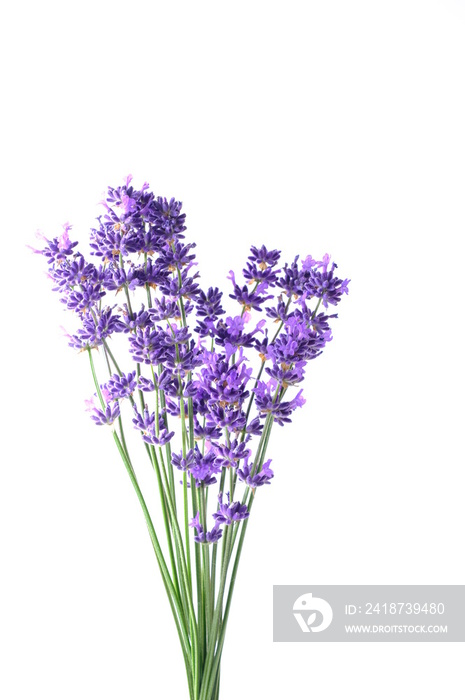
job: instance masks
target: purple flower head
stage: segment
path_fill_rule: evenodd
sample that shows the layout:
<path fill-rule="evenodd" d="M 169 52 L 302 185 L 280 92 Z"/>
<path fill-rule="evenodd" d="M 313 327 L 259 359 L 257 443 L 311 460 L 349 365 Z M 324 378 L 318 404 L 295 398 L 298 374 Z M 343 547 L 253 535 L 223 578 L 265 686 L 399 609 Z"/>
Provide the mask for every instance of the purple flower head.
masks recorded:
<path fill-rule="evenodd" d="M 190 254 L 190 250 L 197 245 L 193 243 L 185 245 L 178 241 L 171 246 L 165 247 L 161 252 L 157 262 L 160 266 L 165 268 L 172 272 L 179 270 L 187 265 L 191 266 L 195 258 L 195 254 Z"/>
<path fill-rule="evenodd" d="M 223 445 L 214 445 L 214 449 L 216 454 L 216 464 L 222 467 L 236 467 L 241 460 L 246 459 L 250 456 L 251 450 L 247 448 L 246 442 L 240 442 L 236 439 L 231 441 L 229 445 L 221 444 Z"/>
<path fill-rule="evenodd" d="M 251 250 L 251 255 L 248 256 L 248 259 L 260 266 L 272 267 L 276 265 L 280 257 L 281 252 L 276 250 L 268 251 L 266 247 L 263 244 L 260 249 L 258 249 L 252 245 Z"/>
<path fill-rule="evenodd" d="M 93 415 L 90 417 L 95 421 L 96 425 L 111 425 L 120 415 L 120 409 L 118 403 L 108 404 L 104 411 L 98 408 L 93 408 Z"/>
<path fill-rule="evenodd" d="M 251 436 L 256 435 L 260 436 L 262 434 L 264 425 L 260 422 L 260 418 L 256 417 L 248 424 L 245 430 L 246 433 Z"/>
<path fill-rule="evenodd" d="M 195 465 L 196 461 L 196 451 L 191 449 L 187 453 L 184 458 L 182 451 L 178 454 L 173 452 L 171 456 L 172 464 L 178 469 L 182 471 L 187 471 L 191 469 Z"/>
<path fill-rule="evenodd" d="M 192 341 L 179 345 L 178 348 L 162 346 L 164 350 L 163 358 L 157 361 L 162 362 L 170 369 L 181 374 L 181 377 L 185 376 L 186 374 L 202 364 L 201 354 L 193 339 Z"/>
<path fill-rule="evenodd" d="M 284 327 L 285 331 L 278 336 L 274 342 L 269 347 L 269 354 L 275 362 L 283 362 L 290 365 L 301 360 L 308 361 L 320 355 L 327 342 L 327 336 L 316 333 L 310 325 L 304 320 L 292 314 L 287 320 Z"/>
<path fill-rule="evenodd" d="M 222 405 L 233 404 L 238 405 L 242 403 L 249 394 L 246 388 L 252 374 L 252 368 L 245 367 L 245 359 L 241 351 L 239 351 L 237 360 L 231 367 L 228 362 L 228 355 L 214 355 L 210 358 L 204 357 L 204 367 L 200 372 L 194 384 L 198 389 L 204 389 L 207 393 L 211 402 L 216 402 Z"/>
<path fill-rule="evenodd" d="M 249 261 L 243 271 L 244 277 L 250 284 L 255 283 L 259 284 L 263 282 L 268 286 L 274 286 L 277 281 L 278 270 L 273 269 L 280 257 L 280 252 L 276 250 L 272 251 L 268 251 L 264 245 L 259 249 L 252 246 Z M 262 289 L 266 289 L 265 285 Z"/>
<path fill-rule="evenodd" d="M 136 200 L 130 197 L 126 194 L 121 195 L 121 207 L 125 215 L 129 213 L 133 213 L 136 209 Z"/>
<path fill-rule="evenodd" d="M 163 416 L 159 416 L 158 426 L 157 427 L 155 413 L 150 413 L 146 405 L 142 414 L 140 414 L 136 406 L 134 404 L 133 408 L 135 416 L 133 420 L 134 427 L 140 431 L 141 431 L 143 441 L 149 444 L 160 446 L 163 446 L 171 440 L 175 433 L 173 432 L 169 432 L 165 427 Z"/>
<path fill-rule="evenodd" d="M 198 534 L 194 536 L 194 540 L 199 543 L 204 544 L 211 544 L 216 542 L 220 539 L 222 535 L 222 531 L 217 523 L 210 532 L 205 532 L 203 527 L 201 524 L 199 511 L 196 516 L 189 521 L 189 526 L 195 528 Z"/>
<path fill-rule="evenodd" d="M 230 525 L 235 522 L 245 519 L 249 517 L 249 513 L 246 505 L 242 504 L 238 501 L 230 503 L 229 493 L 227 494 L 228 502 L 223 504 L 223 495 L 221 492 L 218 497 L 218 502 L 219 504 L 218 511 L 212 515 L 217 524 L 223 524 Z"/>
<path fill-rule="evenodd" d="M 166 198 L 158 197 L 154 201 L 149 214 L 149 220 L 156 228 L 158 235 L 165 240 L 168 241 L 185 238 L 182 234 L 186 229 L 185 222 L 185 214 L 181 213 L 182 203 L 177 201 L 173 197 L 168 201 Z"/>
<path fill-rule="evenodd" d="M 311 268 L 319 266 L 323 264 L 322 262 L 319 262 L 314 259 L 311 255 L 307 255 L 305 259 L 302 260 L 302 269 L 305 271 L 309 271 Z"/>
<path fill-rule="evenodd" d="M 186 460 L 190 464 L 187 468 L 190 474 L 194 479 L 197 487 L 204 485 L 210 485 L 217 482 L 215 475 L 221 471 L 221 467 L 216 464 L 216 454 L 214 450 L 210 449 L 203 455 L 197 447 L 192 451 L 192 457 L 189 453 L 186 456 Z M 182 462 L 180 467 L 177 468 L 182 468 Z"/>
<path fill-rule="evenodd" d="M 303 292 L 303 282 L 302 275 L 297 262 L 299 260 L 297 255 L 295 259 L 290 265 L 286 263 L 282 271 L 282 277 L 278 280 L 277 285 L 285 291 L 288 296 L 292 296 L 299 297 Z"/>
<path fill-rule="evenodd" d="M 246 415 L 241 409 L 229 408 L 219 405 L 211 405 L 209 414 L 207 414 L 207 427 L 226 428 L 231 432 L 241 431 L 244 427 L 246 422 Z"/>
<path fill-rule="evenodd" d="M 61 235 L 51 240 L 51 241 L 41 234 L 39 234 L 40 239 L 46 243 L 45 247 L 41 250 L 34 250 L 34 252 L 44 255 L 50 265 L 54 265 L 67 259 L 68 256 L 72 255 L 74 249 L 78 244 L 78 242 L 71 242 L 69 238 L 69 231 L 71 230 L 71 226 L 67 223 L 63 227 L 63 231 Z"/>
<path fill-rule="evenodd" d="M 153 381 L 142 376 L 139 376 L 138 380 L 137 381 L 137 386 L 141 391 L 149 393 L 155 391 L 155 386 Z"/>
<path fill-rule="evenodd" d="M 107 212 L 105 216 L 106 221 L 115 225 L 122 225 L 127 232 L 132 226 L 135 230 L 142 229 L 146 219 L 149 219 L 151 208 L 153 204 L 153 194 L 147 192 L 145 187 L 138 191 L 130 184 L 131 180 L 128 178 L 123 186 L 116 188 L 110 187 L 108 188 L 106 201 L 102 203 L 104 205 Z"/>
<path fill-rule="evenodd" d="M 304 373 L 305 361 L 298 361 L 293 365 L 289 365 L 284 362 L 279 364 L 275 364 L 270 368 L 268 367 L 264 370 L 281 385 L 285 387 L 298 384 L 303 379 Z"/>
<path fill-rule="evenodd" d="M 129 338 L 131 356 L 136 362 L 148 364 L 156 364 L 165 362 L 167 354 L 166 348 L 162 344 L 160 340 L 161 335 L 160 331 L 149 326 L 144 327 L 136 327 L 134 331 Z"/>
<path fill-rule="evenodd" d="M 201 440 L 205 439 L 210 441 L 221 438 L 222 433 L 222 426 L 216 424 L 214 420 L 204 424 L 200 424 L 196 416 L 194 416 L 194 434 L 196 440 Z"/>
<path fill-rule="evenodd" d="M 150 310 L 150 318 L 152 322 L 160 322 L 169 319 L 176 319 L 180 318 L 180 313 L 177 305 L 175 301 L 167 299 L 163 296 L 159 299 L 155 296 L 153 306 Z"/>
<path fill-rule="evenodd" d="M 78 330 L 76 335 L 70 337 L 69 345 L 80 350 L 90 348 L 95 348 L 103 344 L 104 340 L 108 338 L 114 333 L 120 332 L 124 329 L 124 325 L 120 320 L 119 316 L 114 315 L 112 308 L 107 307 L 101 310 L 94 310 L 93 314 L 87 314 L 82 320 L 82 328 Z"/>
<path fill-rule="evenodd" d="M 68 222 L 63 225 L 63 230 L 62 234 L 58 237 L 58 249 L 62 252 L 70 251 L 76 244 L 71 242 L 69 236 L 69 232 L 72 227 Z"/>
<path fill-rule="evenodd" d="M 174 299 L 179 299 L 182 297 L 186 299 L 195 298 L 199 291 L 199 285 L 194 281 L 199 277 L 199 273 L 189 276 L 189 265 L 180 274 L 180 280 L 177 276 L 160 283 L 160 289 L 163 294 Z"/>
<path fill-rule="evenodd" d="M 74 286 L 82 284 L 88 281 L 97 284 L 101 279 L 105 279 L 105 273 L 101 274 L 92 263 L 87 263 L 82 255 L 78 253 L 72 259 L 68 258 L 56 266 L 50 267 L 50 275 L 57 284 L 53 291 L 61 291 L 66 293 L 66 290 L 72 289 Z"/>
<path fill-rule="evenodd" d="M 66 298 L 62 300 L 66 304 L 67 308 L 75 311 L 82 316 L 86 314 L 97 305 L 99 301 L 105 294 L 100 284 L 94 284 L 91 282 L 85 282 L 80 285 L 80 290 L 76 289 L 70 292 Z"/>
<path fill-rule="evenodd" d="M 279 395 L 276 391 L 277 383 L 273 378 L 266 382 L 258 381 L 255 390 L 255 404 L 259 411 L 261 416 L 272 415 L 274 421 L 281 425 L 291 422 L 290 416 L 295 409 L 304 405 L 305 400 L 302 396 L 302 390 L 299 391 L 295 398 L 289 401 L 279 401 Z"/>
<path fill-rule="evenodd" d="M 207 293 L 200 290 L 196 299 L 196 312 L 197 316 L 207 319 L 214 320 L 225 313 L 221 305 L 222 292 L 220 292 L 218 288 L 212 288 L 210 287 Z"/>
<path fill-rule="evenodd" d="M 273 295 L 262 296 L 261 294 L 265 291 L 268 285 L 263 281 L 258 284 L 255 290 L 251 290 L 245 285 L 242 287 L 234 283 L 234 289 L 232 294 L 229 294 L 229 297 L 236 300 L 243 306 L 246 311 L 254 310 L 261 311 L 261 307 L 265 301 L 273 298 Z M 234 279 L 234 275 L 231 271 L 232 279 Z"/>
<path fill-rule="evenodd" d="M 334 262 L 329 271 L 327 270 L 329 259 L 322 264 L 322 270 L 311 268 L 308 273 L 308 279 L 305 283 L 305 291 L 311 296 L 321 299 L 324 307 L 328 309 L 328 304 L 336 305 L 340 301 L 343 294 L 348 294 L 348 285 L 350 280 L 346 279 L 344 280 L 337 278 L 334 274 L 334 270 L 338 267 Z"/>
<path fill-rule="evenodd" d="M 228 317 L 224 320 L 220 319 L 217 324 L 216 329 L 216 338 L 218 345 L 224 346 L 227 360 L 241 347 L 252 347 L 255 342 L 254 336 L 260 332 L 264 332 L 263 328 L 267 322 L 263 318 L 257 325 L 254 330 L 248 333 L 244 333 L 245 319 L 239 315 L 235 317 Z"/>
<path fill-rule="evenodd" d="M 249 466 L 247 459 L 243 467 L 237 470 L 237 474 L 240 480 L 253 489 L 254 489 L 260 486 L 269 484 L 274 475 L 273 471 L 270 469 L 271 459 L 266 461 L 262 466 L 261 470 L 252 475 L 253 469 L 253 464 Z"/>
<path fill-rule="evenodd" d="M 136 370 L 126 375 L 124 374 L 120 375 L 115 373 L 104 386 L 108 392 L 110 398 L 114 400 L 126 398 L 132 395 L 137 386 L 136 375 Z"/>
<path fill-rule="evenodd" d="M 337 318 L 337 314 L 326 315 L 323 313 L 321 313 L 316 316 L 311 318 L 311 326 L 314 331 L 321 335 L 327 334 L 328 332 L 331 333 L 331 330 L 327 319 L 333 318 Z"/>
<path fill-rule="evenodd" d="M 104 261 L 109 262 L 118 259 L 120 255 L 126 258 L 130 252 L 127 246 L 130 236 L 129 229 L 119 222 L 115 223 L 102 221 L 102 217 L 96 218 L 100 227 L 91 230 L 90 241 L 91 254 L 101 257 Z"/>
<path fill-rule="evenodd" d="M 274 307 L 267 307 L 265 310 L 268 317 L 273 319 L 277 323 L 281 322 L 285 322 L 288 316 L 286 312 L 286 305 L 282 299 L 282 295 L 278 299 L 277 307 L 273 308 Z"/>

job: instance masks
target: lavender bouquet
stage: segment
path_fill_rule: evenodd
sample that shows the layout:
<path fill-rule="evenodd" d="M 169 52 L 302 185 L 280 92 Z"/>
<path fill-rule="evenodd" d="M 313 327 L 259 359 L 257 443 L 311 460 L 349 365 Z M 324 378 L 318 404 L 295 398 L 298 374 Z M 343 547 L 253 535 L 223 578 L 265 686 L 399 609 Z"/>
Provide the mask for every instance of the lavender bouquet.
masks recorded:
<path fill-rule="evenodd" d="M 348 280 L 338 278 L 327 254 L 319 262 L 310 256 L 279 267 L 280 251 L 251 246 L 240 283 L 230 271 L 231 297 L 238 310 L 227 316 L 219 288 L 200 289 L 193 243 L 184 243 L 185 219 L 181 202 L 153 196 L 146 183 L 136 191 L 129 176 L 121 187 L 108 189 L 103 214 L 90 234 L 90 247 L 96 263 L 88 262 L 70 238 L 70 225 L 65 225 L 61 236 L 45 242 L 40 252 L 48 261 L 48 274 L 65 307 L 74 312 L 79 327 L 69 337 L 69 346 L 87 354 L 96 394 L 87 403 L 96 426 L 108 426 L 142 509 L 179 637 L 191 700 L 215 700 L 219 699 L 220 664 L 239 562 L 256 492 L 274 478 L 267 452 L 272 426 L 290 423 L 293 411 L 305 403 L 300 387 L 307 362 L 319 356 L 332 338 L 328 311 L 348 290 Z M 141 491 L 131 453 L 128 424 L 139 433 L 159 491 L 163 541 Z"/>

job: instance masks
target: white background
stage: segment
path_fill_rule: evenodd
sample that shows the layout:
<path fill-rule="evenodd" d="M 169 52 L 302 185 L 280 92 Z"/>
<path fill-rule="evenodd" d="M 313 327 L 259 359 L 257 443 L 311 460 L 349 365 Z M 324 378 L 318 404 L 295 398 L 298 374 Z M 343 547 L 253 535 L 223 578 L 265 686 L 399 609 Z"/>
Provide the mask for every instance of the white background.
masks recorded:
<path fill-rule="evenodd" d="M 465 4 L 460 0 L 237 2 L 171 2 L 15 3 L 2 16 L 2 371 L 1 568 L 0 695 L 7 700 L 187 698 L 182 659 L 139 506 L 108 434 L 92 425 L 82 408 L 92 389 L 86 358 L 68 349 L 59 329 L 70 320 L 50 291 L 42 260 L 25 249 L 38 227 L 52 239 L 69 220 L 76 238 L 84 242 L 106 184 L 118 185 L 129 172 L 138 186 L 147 179 L 157 194 L 183 200 L 204 286 L 222 284 L 229 269 L 240 270 L 251 244 L 280 248 L 284 258 L 330 252 L 352 284 L 334 325 L 334 341 L 309 370 L 305 389 L 307 403 L 289 428 L 277 428 L 270 447 L 276 478 L 257 501 L 249 528 L 224 655 L 221 698 L 285 697 L 307 700 L 464 697 L 463 644 L 272 644 L 272 584 L 465 583 L 463 551 L 464 516 L 463 503 L 463 260 L 465 160 Z"/>

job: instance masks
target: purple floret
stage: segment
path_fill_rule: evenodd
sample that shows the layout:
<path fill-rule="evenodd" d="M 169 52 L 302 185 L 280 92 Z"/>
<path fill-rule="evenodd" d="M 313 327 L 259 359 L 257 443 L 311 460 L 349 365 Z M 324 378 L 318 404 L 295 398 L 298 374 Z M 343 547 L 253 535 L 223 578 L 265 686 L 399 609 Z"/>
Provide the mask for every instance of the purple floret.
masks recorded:
<path fill-rule="evenodd" d="M 228 502 L 223 504 L 223 495 L 221 492 L 218 497 L 218 502 L 219 504 L 218 511 L 212 515 L 217 524 L 223 524 L 230 525 L 235 522 L 245 519 L 249 517 L 249 513 L 246 505 L 242 504 L 238 501 L 231 503 L 229 499 L 229 493 L 227 494 Z"/>
<path fill-rule="evenodd" d="M 111 425 L 120 415 L 120 409 L 118 403 L 107 404 L 105 411 L 98 408 L 93 408 L 93 415 L 91 415 L 92 420 L 94 420 L 97 425 Z"/>
<path fill-rule="evenodd" d="M 194 540 L 199 543 L 204 544 L 212 544 L 216 542 L 220 539 L 222 535 L 222 531 L 217 523 L 211 531 L 205 532 L 203 527 L 200 522 L 200 516 L 199 511 L 196 516 L 192 518 L 189 524 L 190 527 L 194 527 L 198 534 L 194 536 Z"/>
<path fill-rule="evenodd" d="M 113 374 L 112 376 L 105 385 L 105 387 L 111 399 L 115 400 L 129 397 L 133 393 L 137 386 L 136 371 L 133 371 L 126 375 Z"/>
<path fill-rule="evenodd" d="M 242 468 L 237 470 L 237 474 L 240 480 L 245 483 L 251 488 L 254 489 L 260 486 L 269 484 L 274 475 L 273 471 L 270 468 L 271 459 L 266 461 L 263 465 L 261 470 L 256 473 L 252 476 L 253 466 L 248 464 L 248 458 L 247 458 Z"/>

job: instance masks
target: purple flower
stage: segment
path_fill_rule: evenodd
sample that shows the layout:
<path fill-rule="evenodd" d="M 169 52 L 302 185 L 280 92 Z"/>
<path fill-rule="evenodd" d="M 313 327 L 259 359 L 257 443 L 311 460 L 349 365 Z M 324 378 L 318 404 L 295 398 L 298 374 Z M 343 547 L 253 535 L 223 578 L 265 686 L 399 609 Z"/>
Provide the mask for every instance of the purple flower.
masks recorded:
<path fill-rule="evenodd" d="M 334 276 L 334 271 L 338 266 L 333 262 L 331 269 L 327 271 L 327 264 L 323 265 L 323 269 L 321 270 L 310 268 L 308 275 L 308 279 L 305 284 L 305 290 L 311 296 L 321 299 L 324 307 L 328 309 L 328 304 L 336 305 L 340 301 L 343 294 L 348 294 L 348 284 L 350 280 L 347 279 L 343 280 Z"/>
<path fill-rule="evenodd" d="M 213 449 L 208 450 L 205 454 L 201 453 L 196 445 L 195 450 L 190 450 L 184 458 L 181 454 L 172 456 L 173 463 L 179 470 L 188 471 L 195 481 L 197 487 L 204 485 L 210 485 L 217 482 L 215 475 L 221 471 L 221 466 L 216 464 L 216 454 Z"/>
<path fill-rule="evenodd" d="M 273 269 L 278 261 L 280 256 L 280 250 L 268 251 L 264 245 L 259 249 L 252 246 L 249 258 L 249 262 L 246 263 L 246 267 L 243 271 L 244 277 L 250 283 L 260 283 L 265 282 L 267 286 L 274 286 L 277 281 L 277 275 L 279 271 Z"/>
<path fill-rule="evenodd" d="M 190 469 L 195 464 L 196 460 L 196 456 L 195 451 L 191 449 L 187 453 L 184 458 L 182 452 L 178 454 L 172 452 L 171 458 L 172 464 L 178 469 L 182 471 L 186 471 Z"/>
<path fill-rule="evenodd" d="M 80 285 L 80 290 L 76 289 L 70 292 L 67 298 L 62 300 L 67 304 L 67 308 L 75 311 L 81 316 L 86 314 L 90 309 L 94 307 L 105 294 L 100 284 L 95 285 L 91 282 L 85 282 Z"/>
<path fill-rule="evenodd" d="M 217 524 L 223 524 L 230 525 L 235 522 L 245 519 L 249 517 L 249 513 L 246 505 L 242 504 L 238 501 L 231 503 L 229 497 L 229 492 L 227 495 L 229 501 L 223 505 L 223 495 L 221 492 L 218 497 L 219 506 L 217 512 L 212 515 Z"/>
<path fill-rule="evenodd" d="M 199 286 L 194 280 L 199 277 L 199 273 L 197 273 L 191 277 L 189 277 L 189 266 L 180 273 L 180 280 L 177 276 L 162 282 L 160 285 L 160 291 L 164 294 L 175 299 L 179 299 L 182 297 L 190 299 L 196 297 L 199 291 Z"/>
<path fill-rule="evenodd" d="M 236 467 L 240 460 L 249 458 L 251 450 L 247 448 L 246 442 L 240 442 L 236 439 L 231 441 L 229 445 L 214 445 L 214 449 L 216 454 L 216 463 L 222 467 Z"/>
<path fill-rule="evenodd" d="M 66 290 L 89 281 L 95 284 L 99 281 L 99 274 L 93 264 L 87 263 L 81 254 L 76 254 L 72 260 L 68 258 L 58 265 L 51 268 L 50 273 L 57 285 L 54 291 L 61 291 L 66 292 Z"/>
<path fill-rule="evenodd" d="M 218 405 L 214 405 L 210 407 L 210 411 L 207 415 L 207 425 L 224 428 L 228 428 L 229 431 L 241 431 L 245 425 L 246 421 L 246 415 L 242 410 L 233 408 L 231 409 Z"/>
<path fill-rule="evenodd" d="M 222 292 L 220 292 L 218 288 L 211 288 L 211 286 L 206 294 L 201 289 L 199 292 L 196 299 L 196 312 L 197 316 L 213 320 L 214 320 L 225 313 L 221 305 Z"/>
<path fill-rule="evenodd" d="M 269 414 L 273 415 L 273 420 L 280 425 L 291 422 L 290 416 L 295 409 L 304 405 L 305 400 L 302 396 L 302 389 L 291 401 L 279 401 L 279 392 L 276 396 L 276 389 L 277 385 L 275 380 L 271 379 L 266 383 L 258 380 L 255 390 L 255 403 L 260 412 L 260 415 L 265 416 Z"/>
<path fill-rule="evenodd" d="M 96 425 L 111 425 L 120 415 L 120 410 L 119 406 L 116 401 L 113 405 L 109 404 L 106 407 L 105 411 L 98 408 L 93 408 L 93 415 L 90 417 L 95 421 Z"/>
<path fill-rule="evenodd" d="M 205 439 L 210 441 L 216 439 L 220 438 L 222 434 L 222 427 L 218 425 L 212 420 L 209 424 L 201 425 L 196 416 L 194 416 L 194 435 L 197 440 L 201 440 Z"/>
<path fill-rule="evenodd" d="M 210 532 L 205 532 L 203 527 L 200 522 L 200 516 L 199 511 L 196 516 L 189 521 L 189 526 L 195 528 L 198 534 L 194 536 L 194 540 L 199 543 L 204 544 L 209 544 L 217 542 L 221 538 L 222 534 L 222 531 L 217 523 Z"/>
<path fill-rule="evenodd" d="M 82 328 L 78 330 L 76 335 L 70 337 L 70 346 L 80 350 L 90 348 L 94 348 L 102 345 L 106 338 L 110 337 L 113 333 L 117 333 L 124 330 L 124 326 L 119 317 L 113 314 L 113 310 L 107 307 L 99 311 L 95 309 L 93 314 L 87 314 L 82 320 Z"/>
<path fill-rule="evenodd" d="M 285 322 L 288 316 L 286 312 L 286 305 L 280 296 L 278 300 L 278 304 L 276 308 L 271 307 L 267 307 L 265 310 L 268 317 L 274 319 L 277 323 L 281 322 Z"/>
<path fill-rule="evenodd" d="M 173 271 L 192 263 L 195 258 L 195 254 L 190 254 L 190 250 L 197 245 L 194 243 L 184 245 L 178 241 L 172 247 L 170 246 L 163 249 L 160 254 L 158 261 L 159 264 L 163 267 Z"/>
<path fill-rule="evenodd" d="M 156 227 L 158 235 L 166 240 L 173 240 L 185 238 L 181 233 L 186 230 L 185 221 L 185 214 L 181 213 L 182 203 L 177 201 L 172 197 L 168 203 L 167 198 L 157 197 L 150 210 L 149 219 Z"/>
<path fill-rule="evenodd" d="M 305 361 L 297 361 L 294 365 L 286 364 L 284 361 L 279 364 L 273 364 L 272 368 L 266 367 L 265 371 L 280 384 L 285 387 L 291 385 L 295 385 L 301 381 L 302 381 L 304 374 Z"/>
<path fill-rule="evenodd" d="M 261 470 L 257 472 L 252 476 L 253 468 L 253 464 L 249 466 L 247 459 L 242 469 L 237 469 L 237 474 L 240 480 L 245 483 L 251 488 L 254 489 L 260 486 L 269 484 L 274 475 L 273 471 L 269 467 L 271 460 L 267 460 L 263 465 Z"/>
<path fill-rule="evenodd" d="M 239 315 L 235 317 L 227 317 L 226 320 L 221 319 L 217 322 L 216 331 L 216 340 L 219 345 L 224 346 L 227 360 L 241 347 L 252 347 L 255 342 L 254 336 L 259 332 L 264 332 L 263 328 L 266 323 L 265 318 L 260 321 L 252 332 L 244 333 L 245 319 Z"/>
<path fill-rule="evenodd" d="M 73 250 L 78 244 L 78 242 L 71 242 L 68 233 L 71 228 L 71 226 L 67 223 L 63 225 L 63 232 L 60 236 L 55 238 L 50 241 L 41 234 L 38 235 L 47 245 L 41 250 L 35 250 L 34 252 L 44 255 L 50 265 L 63 261 L 70 255 L 72 254 Z"/>
<path fill-rule="evenodd" d="M 263 244 L 260 249 L 258 249 L 252 245 L 251 250 L 251 255 L 248 256 L 248 259 L 262 267 L 263 266 L 272 267 L 276 265 L 280 257 L 281 252 L 276 250 L 268 251 L 266 247 Z"/>
<path fill-rule="evenodd" d="M 256 417 L 248 424 L 245 430 L 246 433 L 251 436 L 256 435 L 260 436 L 262 433 L 264 425 L 260 423 L 260 418 Z"/>
<path fill-rule="evenodd" d="M 151 392 L 155 391 L 155 386 L 152 380 L 146 379 L 145 377 L 139 376 L 138 380 L 137 381 L 137 387 L 144 392 L 150 393 Z"/>
<path fill-rule="evenodd" d="M 155 413 L 150 413 L 146 405 L 142 414 L 140 414 L 135 405 L 133 407 L 135 415 L 133 421 L 135 428 L 141 431 L 143 441 L 149 444 L 163 446 L 171 440 L 175 433 L 173 432 L 169 432 L 165 427 L 164 421 L 162 416 L 159 416 L 158 427 L 158 431 L 157 429 Z"/>
<path fill-rule="evenodd" d="M 249 312 L 252 308 L 260 312 L 262 304 L 269 299 L 273 299 L 273 295 L 262 296 L 261 293 L 265 291 L 267 287 L 266 282 L 260 282 L 254 291 L 250 289 L 245 285 L 242 287 L 235 283 L 234 274 L 231 270 L 230 275 L 230 279 L 232 279 L 234 286 L 233 294 L 229 294 L 229 297 L 237 301 Z"/>
<path fill-rule="evenodd" d="M 166 299 L 163 295 L 162 299 L 155 298 L 153 308 L 150 309 L 150 317 L 152 322 L 158 322 L 173 318 L 175 319 L 180 317 L 180 312 L 178 306 L 175 301 Z"/>
<path fill-rule="evenodd" d="M 136 327 L 133 334 L 129 338 L 131 356 L 137 362 L 148 364 L 154 364 L 161 363 L 165 360 L 166 350 L 160 345 L 160 332 L 156 329 L 149 326 L 145 327 Z"/>
<path fill-rule="evenodd" d="M 137 386 L 136 375 L 136 370 L 126 375 L 113 374 L 109 381 L 105 385 L 106 391 L 107 389 L 110 398 L 114 400 L 121 399 L 128 397 L 133 393 Z"/>

